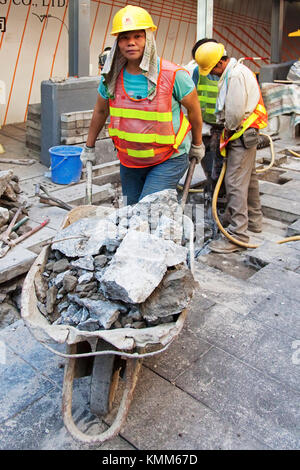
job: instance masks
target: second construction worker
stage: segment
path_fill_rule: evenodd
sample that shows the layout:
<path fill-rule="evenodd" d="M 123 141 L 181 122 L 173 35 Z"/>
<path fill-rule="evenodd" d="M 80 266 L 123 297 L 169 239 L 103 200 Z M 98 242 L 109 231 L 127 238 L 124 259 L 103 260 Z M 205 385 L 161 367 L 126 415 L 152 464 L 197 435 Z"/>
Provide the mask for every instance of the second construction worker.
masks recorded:
<path fill-rule="evenodd" d="M 90 126 L 87 141 L 81 156 L 83 162 L 95 160 L 95 142 L 110 113 L 109 134 L 118 153 L 122 190 L 125 204 L 135 204 L 146 195 L 166 189 L 175 188 L 187 169 L 189 158 L 195 158 L 199 163 L 204 156 L 205 150 L 202 141 L 202 122 L 201 111 L 194 84 L 189 74 L 178 65 L 157 57 L 156 46 L 153 32 L 157 29 L 149 13 L 141 7 L 129 5 L 115 13 L 111 34 L 117 38 L 107 57 L 102 71 L 97 100 Z M 187 119 L 180 108 L 182 104 L 187 110 Z M 192 144 L 188 135 L 191 128 Z"/>
<path fill-rule="evenodd" d="M 192 78 L 197 90 L 197 93 L 201 108 L 203 122 L 206 124 L 205 131 L 203 128 L 203 140 L 205 147 L 205 157 L 202 159 L 201 164 L 207 178 L 208 187 L 208 191 L 213 191 L 217 179 L 219 175 L 220 165 L 219 161 L 221 157 L 219 154 L 219 147 L 220 135 L 223 127 L 222 124 L 217 124 L 215 111 L 218 92 L 218 83 L 219 77 L 215 75 L 209 74 L 206 77 L 200 74 L 197 62 L 192 74 Z M 204 38 L 197 41 L 192 50 L 192 56 L 194 60 L 197 50 L 201 45 L 209 42 L 218 43 L 215 39 Z"/>
<path fill-rule="evenodd" d="M 219 43 L 208 42 L 198 47 L 195 58 L 199 66 L 199 73 L 204 76 L 210 74 L 220 77 L 218 84 L 218 95 L 216 105 L 216 112 L 217 122 L 222 123 L 224 127 L 221 137 L 220 149 L 222 154 L 226 152 L 227 162 L 227 168 L 225 176 L 225 182 L 227 201 L 228 226 L 227 231 L 232 239 L 223 237 L 210 243 L 211 250 L 220 253 L 227 253 L 244 250 L 239 242 L 247 244 L 249 240 L 248 230 L 255 232 L 260 232 L 262 228 L 262 214 L 260 201 L 258 180 L 255 165 L 259 129 L 266 127 L 267 123 L 267 114 L 263 102 L 259 86 L 255 76 L 249 68 L 224 54 L 225 49 L 223 44 Z"/>

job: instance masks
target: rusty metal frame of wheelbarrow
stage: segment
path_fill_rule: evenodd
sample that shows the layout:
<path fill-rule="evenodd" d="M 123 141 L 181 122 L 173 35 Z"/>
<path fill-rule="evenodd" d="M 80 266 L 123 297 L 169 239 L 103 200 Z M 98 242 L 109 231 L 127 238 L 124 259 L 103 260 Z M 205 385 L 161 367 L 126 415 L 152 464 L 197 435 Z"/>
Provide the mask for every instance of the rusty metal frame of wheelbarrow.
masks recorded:
<path fill-rule="evenodd" d="M 117 435 L 125 422 L 139 374 L 143 357 L 152 356 L 166 350 L 181 331 L 187 314 L 187 309 L 183 310 L 176 323 L 160 325 L 147 329 L 147 334 L 150 335 L 150 330 L 155 330 L 157 337 L 156 343 L 164 346 L 157 350 L 147 353 L 126 353 L 134 347 L 141 351 L 150 343 L 143 344 L 143 330 L 122 329 L 125 330 L 121 339 L 125 349 L 106 351 L 97 351 L 81 354 L 76 354 L 77 343 L 83 340 L 95 340 L 95 332 L 74 332 L 74 327 L 63 328 L 59 325 L 53 329 L 53 325 L 49 325 L 46 319 L 42 317 L 36 306 L 36 297 L 33 290 L 35 276 L 43 270 L 43 262 L 46 258 L 46 252 L 48 248 L 44 248 L 32 266 L 24 282 L 21 303 L 21 310 L 24 321 L 32 335 L 46 348 L 57 355 L 68 359 L 65 369 L 62 399 L 62 413 L 65 426 L 75 440 L 91 445 L 101 444 Z M 123 394 L 116 417 L 108 429 L 98 435 L 88 435 L 79 430 L 72 417 L 72 401 L 73 383 L 75 375 L 75 366 L 77 358 L 100 355 L 113 354 L 129 358 L 126 362 L 126 380 Z M 189 259 L 191 272 L 194 273 L 194 227 L 190 218 L 183 215 L 184 230 L 189 234 Z M 118 334 L 118 330 L 101 331 L 96 334 L 101 338 L 118 347 L 114 335 Z M 67 342 L 70 354 L 63 354 L 50 347 L 47 343 L 53 341 L 60 343 Z M 74 213 L 81 208 L 74 209 Z"/>

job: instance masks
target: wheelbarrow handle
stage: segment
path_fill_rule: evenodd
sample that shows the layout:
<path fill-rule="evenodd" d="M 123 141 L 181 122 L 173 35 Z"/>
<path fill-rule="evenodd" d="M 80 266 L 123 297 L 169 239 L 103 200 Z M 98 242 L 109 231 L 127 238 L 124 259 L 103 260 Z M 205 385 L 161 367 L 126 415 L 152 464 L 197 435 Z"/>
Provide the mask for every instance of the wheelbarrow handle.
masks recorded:
<path fill-rule="evenodd" d="M 65 426 L 75 440 L 79 442 L 94 445 L 98 445 L 116 436 L 125 422 L 128 413 L 134 390 L 136 385 L 142 362 L 141 360 L 135 360 L 133 359 L 127 360 L 126 367 L 126 384 L 117 414 L 111 426 L 105 431 L 97 435 L 88 435 L 78 429 L 74 422 L 72 415 L 72 402 L 73 382 L 75 374 L 75 369 L 76 359 L 69 359 L 66 364 L 63 384 L 62 407 L 62 413 Z M 69 351 L 71 354 L 76 352 L 76 345 L 71 345 Z"/>
<path fill-rule="evenodd" d="M 181 205 L 182 209 L 184 209 L 188 195 L 191 182 L 197 162 L 196 158 L 193 158 L 190 162 L 188 172 L 185 181 L 183 189 L 183 193 L 181 201 Z"/>

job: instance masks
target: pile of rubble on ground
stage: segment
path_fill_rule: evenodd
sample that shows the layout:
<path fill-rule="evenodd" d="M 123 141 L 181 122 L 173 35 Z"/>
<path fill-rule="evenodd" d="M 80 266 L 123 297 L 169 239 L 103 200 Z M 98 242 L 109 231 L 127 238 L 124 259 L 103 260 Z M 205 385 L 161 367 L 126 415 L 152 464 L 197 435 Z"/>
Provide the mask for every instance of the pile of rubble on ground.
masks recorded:
<path fill-rule="evenodd" d="M 38 300 L 38 308 L 50 323 L 70 325 L 86 331 L 125 327 L 142 328 L 159 324 L 173 322 L 188 304 L 194 292 L 195 282 L 187 263 L 188 249 L 182 245 L 183 233 L 183 215 L 181 206 L 177 203 L 177 194 L 175 190 L 167 190 L 147 196 L 134 206 L 127 206 L 114 211 L 104 219 L 94 217 L 81 219 L 57 233 L 52 243 L 50 252 L 43 274 L 35 279 L 35 287 Z"/>
<path fill-rule="evenodd" d="M 22 208 L 15 222 L 16 223 L 10 235 L 12 241 L 32 229 L 25 224 L 28 219 L 28 207 L 24 198 L 21 194 L 18 177 L 14 175 L 12 170 L 8 170 L 4 171 L 0 171 L 0 236 L 6 231 L 9 225 L 19 208 Z"/>
<path fill-rule="evenodd" d="M 20 303 L 23 281 L 23 276 L 18 277 L 20 278 L 16 278 L 12 281 L 7 282 L 0 285 L 0 328 L 4 328 L 8 326 L 21 318 L 20 315 L 20 309 L 21 307 Z"/>

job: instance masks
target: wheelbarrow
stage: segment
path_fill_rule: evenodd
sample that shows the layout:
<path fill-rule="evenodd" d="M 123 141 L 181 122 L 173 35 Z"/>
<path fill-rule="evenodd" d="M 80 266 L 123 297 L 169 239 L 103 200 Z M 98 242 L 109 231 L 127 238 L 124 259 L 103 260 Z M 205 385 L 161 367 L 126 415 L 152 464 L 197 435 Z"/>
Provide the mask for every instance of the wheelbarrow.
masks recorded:
<path fill-rule="evenodd" d="M 187 315 L 188 309 L 182 311 L 175 322 L 140 329 L 128 328 L 121 328 L 109 330 L 82 331 L 72 326 L 50 324 L 38 309 L 35 288 L 35 280 L 43 274 L 51 246 L 45 246 L 30 269 L 25 279 L 22 291 L 21 304 L 21 315 L 26 325 L 35 338 L 46 348 L 59 356 L 66 358 L 62 397 L 62 415 L 65 426 L 73 437 L 79 442 L 91 445 L 99 445 L 118 434 L 125 422 L 138 378 L 143 358 L 159 354 L 168 348 L 179 334 L 183 327 Z M 107 430 L 98 435 L 89 435 L 81 431 L 76 425 L 72 416 L 72 396 L 74 379 L 91 374 L 90 407 L 92 413 L 98 416 L 104 416 L 111 411 L 118 387 L 120 375 L 124 379 L 125 385 L 116 416 L 113 422 Z M 90 205 L 75 207 L 68 214 L 63 224 L 63 229 L 83 217 L 93 217 L 103 215 L 103 208 Z M 189 267 L 194 273 L 194 229 L 192 221 L 184 214 L 183 221 L 185 237 L 189 245 Z M 66 354 L 60 352 L 50 346 L 51 343 L 66 344 L 68 348 Z"/>

